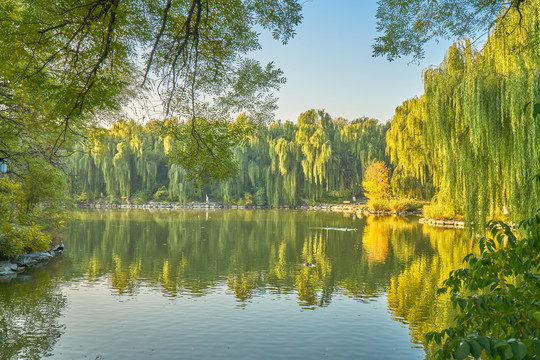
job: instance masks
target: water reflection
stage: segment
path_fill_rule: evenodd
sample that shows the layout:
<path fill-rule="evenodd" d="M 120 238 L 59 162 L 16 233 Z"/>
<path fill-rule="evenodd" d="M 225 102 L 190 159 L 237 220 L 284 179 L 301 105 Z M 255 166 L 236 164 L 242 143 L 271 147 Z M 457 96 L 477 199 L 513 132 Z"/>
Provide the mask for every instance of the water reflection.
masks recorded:
<path fill-rule="evenodd" d="M 144 212 L 112 211 L 108 212 L 78 212 L 68 235 L 70 253 L 76 254 L 77 273 L 91 281 L 109 275 L 112 289 L 119 295 L 136 293 L 137 287 L 152 285 L 168 296 L 183 294 L 201 295 L 211 291 L 214 284 L 224 280 L 239 302 L 244 302 L 270 289 L 276 293 L 296 291 L 300 306 L 310 308 L 329 305 L 333 293 L 340 292 L 364 301 L 388 291 L 390 308 L 396 318 L 414 322 L 406 309 L 416 307 L 423 314 L 434 307 L 420 302 L 434 300 L 434 287 L 449 271 L 457 266 L 470 246 L 460 240 L 462 235 L 456 231 L 424 228 L 415 221 L 400 217 L 370 217 L 366 219 L 349 219 L 333 214 L 325 216 L 314 213 L 266 211 L 214 211 Z M 356 228 L 358 231 L 329 231 L 327 227 L 340 228 Z M 403 295 L 407 300 L 397 300 L 396 293 Z M 306 263 L 314 263 L 315 267 L 301 266 Z M 422 294 L 429 288 L 429 294 Z"/>
<path fill-rule="evenodd" d="M 392 276 L 387 291 L 388 306 L 394 319 L 408 323 L 412 340 L 417 344 L 422 344 L 426 333 L 435 329 L 440 330 L 448 327 L 455 315 L 449 303 L 449 295 L 437 298 L 436 292 L 451 271 L 462 266 L 462 259 L 469 253 L 473 251 L 473 243 L 464 241 L 462 231 L 427 227 L 422 227 L 422 235 L 429 239 L 430 245 L 436 251 L 433 256 L 422 256 L 414 257 L 411 263 L 406 268 Z"/>
<path fill-rule="evenodd" d="M 385 296 L 391 318 L 408 325 L 413 343 L 421 344 L 425 332 L 446 326 L 453 315 L 447 312 L 446 301 L 436 301 L 436 291 L 449 271 L 460 266 L 462 257 L 472 249 L 472 243 L 463 241 L 461 232 L 423 227 L 414 218 L 384 217 L 361 219 L 330 213 L 271 211 L 239 211 L 126 211 L 76 212 L 66 235 L 66 251 L 62 260 L 36 275 L 36 279 L 27 283 L 0 284 L 1 326 L 2 358 L 41 358 L 51 350 L 63 329 L 58 319 L 66 302 L 61 290 L 61 283 L 107 284 L 112 296 L 123 298 L 135 296 L 144 289 L 158 292 L 172 299 L 182 296 L 197 297 L 211 295 L 214 291 L 225 288 L 236 300 L 238 307 L 245 308 L 257 297 L 286 296 L 296 302 L 300 308 L 313 310 L 329 306 L 334 298 L 344 295 L 357 301 L 366 303 Z M 315 267 L 303 266 L 311 262 Z"/>
<path fill-rule="evenodd" d="M 329 220 L 312 213 L 290 213 L 286 216 L 279 212 L 265 211 L 217 211 L 209 213 L 189 211 L 175 212 L 78 212 L 67 236 L 69 240 L 67 255 L 74 254 L 75 273 L 91 281 L 107 275 L 110 279 L 111 287 L 120 295 L 133 294 L 139 286 L 154 286 L 169 296 L 181 294 L 203 294 L 212 290 L 214 284 L 225 281 L 240 302 L 247 300 L 259 291 L 270 289 L 276 292 L 297 290 L 300 302 L 306 306 L 327 304 L 317 293 L 324 287 L 323 293 L 330 294 L 336 290 L 335 275 L 331 259 L 341 258 L 343 246 L 353 255 L 344 259 L 341 268 L 345 270 L 347 262 L 352 266 L 360 261 L 359 255 L 350 252 L 353 242 L 359 241 L 358 232 L 333 233 L 318 229 L 329 221 L 335 226 L 349 225 L 351 220 L 335 215 Z M 317 264 L 313 269 L 302 265 L 307 262 Z M 364 227 L 366 222 L 358 221 L 358 226 Z"/>
<path fill-rule="evenodd" d="M 30 275 L 22 275 L 8 283 L 0 283 L 0 346 L 0 359 L 38 359 L 44 357 L 50 353 L 54 345 L 63 333 L 64 327 L 58 320 L 66 304 L 66 300 L 59 288 L 57 278 L 59 274 L 58 270 L 63 265 L 51 264 L 48 270 L 37 271 Z"/>

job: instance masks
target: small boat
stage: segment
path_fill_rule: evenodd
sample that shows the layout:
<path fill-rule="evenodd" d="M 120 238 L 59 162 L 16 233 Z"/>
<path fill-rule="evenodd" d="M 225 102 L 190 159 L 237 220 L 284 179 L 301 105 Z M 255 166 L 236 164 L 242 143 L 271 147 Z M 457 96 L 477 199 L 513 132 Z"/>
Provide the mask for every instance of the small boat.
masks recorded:
<path fill-rule="evenodd" d="M 303 266 L 310 267 L 316 267 L 316 265 L 312 263 L 308 262 L 302 265 L 305 265 Z"/>

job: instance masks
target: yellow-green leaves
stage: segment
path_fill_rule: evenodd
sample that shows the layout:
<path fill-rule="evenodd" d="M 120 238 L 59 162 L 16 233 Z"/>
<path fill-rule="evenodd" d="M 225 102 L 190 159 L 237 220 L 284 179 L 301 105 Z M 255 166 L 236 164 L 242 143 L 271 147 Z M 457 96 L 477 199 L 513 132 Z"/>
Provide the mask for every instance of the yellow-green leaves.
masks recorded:
<path fill-rule="evenodd" d="M 362 183 L 364 189 L 364 193 L 367 198 L 373 200 L 390 197 L 389 170 L 385 163 L 380 161 L 373 161 L 368 164 L 366 170 L 365 169 L 364 179 Z"/>
<path fill-rule="evenodd" d="M 540 5 L 536 0 L 521 3 L 520 12 L 511 11 L 498 22 L 481 51 L 477 51 L 469 40 L 458 41 L 452 45 L 440 66 L 424 70 L 425 94 L 419 99 L 408 100 L 398 107 L 387 136 L 389 155 L 396 166 L 393 181 L 398 191 L 411 193 L 412 179 L 406 179 L 411 176 L 423 182 L 431 181 L 436 188 L 437 194 L 430 216 L 465 216 L 467 223 L 482 227 L 488 217 L 517 221 L 532 214 L 540 201 L 540 187 L 530 179 L 540 171 L 540 124 L 538 120 L 538 82 L 540 78 L 540 49 L 537 45 L 540 39 Z"/>

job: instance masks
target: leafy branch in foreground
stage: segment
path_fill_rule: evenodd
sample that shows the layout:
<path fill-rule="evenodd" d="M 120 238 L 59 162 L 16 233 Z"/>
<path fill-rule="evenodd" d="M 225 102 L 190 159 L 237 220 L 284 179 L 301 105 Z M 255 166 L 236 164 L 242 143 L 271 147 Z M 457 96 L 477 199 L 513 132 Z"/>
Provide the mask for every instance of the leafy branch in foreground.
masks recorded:
<path fill-rule="evenodd" d="M 270 31 L 274 39 L 286 43 L 294 36 L 296 26 L 302 21 L 301 4 L 296 0 L 254 1 L 194 0 L 81 0 L 65 1 L 33 0 L 5 0 L 0 3 L 0 114 L 8 110 L 14 114 L 8 124 L 0 124 L 12 133 L 20 129 L 32 129 L 36 122 L 48 137 L 46 150 L 51 161 L 60 155 L 91 126 L 120 110 L 138 95 L 144 95 L 152 89 L 161 99 L 165 117 L 194 124 L 188 141 L 198 142 L 207 138 L 209 143 L 222 140 L 222 121 L 232 122 L 235 115 L 244 112 L 261 123 L 272 118 L 277 99 L 271 93 L 285 81 L 281 71 L 272 64 L 262 65 L 249 55 L 260 47 L 260 31 Z M 0 142 L 0 154 L 9 159 L 15 149 Z"/>
<path fill-rule="evenodd" d="M 386 56 L 390 62 L 403 56 L 411 56 L 413 62 L 424 58 L 424 47 L 430 40 L 451 39 L 480 36 L 488 32 L 500 19 L 504 19 L 510 12 L 517 13 L 521 20 L 524 8 L 535 1 L 525 0 L 477 0 L 465 1 L 443 0 L 438 1 L 426 0 L 401 1 L 397 0 L 379 0 L 377 14 L 377 30 L 383 34 L 374 40 L 373 51 L 373 56 Z M 506 32 L 511 33 L 515 28 L 511 28 Z"/>
<path fill-rule="evenodd" d="M 483 238 L 479 241 L 480 257 L 470 254 L 463 259 L 469 266 L 452 272 L 438 293 L 453 292 L 452 305 L 460 311 L 456 318 L 456 325 L 440 332 L 431 332 L 426 335 L 426 343 L 435 343 L 440 349 L 434 354 L 436 359 L 464 359 L 470 356 L 478 359 L 482 354 L 491 359 L 531 359 L 540 357 L 540 279 L 539 275 L 540 256 L 540 213 L 518 225 L 523 234 L 518 238 L 508 225 L 501 222 L 490 222 L 491 238 Z"/>
<path fill-rule="evenodd" d="M 235 122 L 221 121 L 206 121 L 202 119 L 196 118 L 184 123 L 180 123 L 176 121 L 166 121 L 161 131 L 165 136 L 169 136 L 174 139 L 171 150 L 167 153 L 171 164 L 177 164 L 187 170 L 187 179 L 196 181 L 223 180 L 231 177 L 239 169 L 232 150 L 235 145 L 242 145 L 256 129 L 244 113 L 238 116 Z"/>

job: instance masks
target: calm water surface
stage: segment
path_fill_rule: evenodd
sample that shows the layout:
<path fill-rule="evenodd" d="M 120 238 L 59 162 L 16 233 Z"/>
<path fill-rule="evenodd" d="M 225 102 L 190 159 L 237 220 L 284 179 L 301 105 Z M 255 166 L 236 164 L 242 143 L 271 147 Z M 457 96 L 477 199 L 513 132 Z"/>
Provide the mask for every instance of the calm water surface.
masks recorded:
<path fill-rule="evenodd" d="M 421 359 L 427 357 L 422 342 L 425 332 L 445 326 L 453 315 L 447 312 L 445 298 L 436 302 L 435 291 L 449 271 L 459 266 L 461 260 L 472 248 L 459 231 L 422 227 L 415 218 L 383 217 L 360 218 L 334 213 L 271 210 L 141 211 L 76 211 L 66 233 L 64 256 L 44 269 L 20 276 L 17 280 L 0 284 L 0 359 L 202 359 L 298 359 L 302 358 Z"/>

